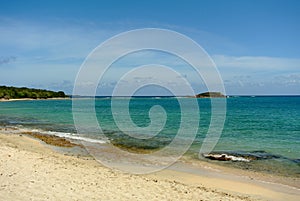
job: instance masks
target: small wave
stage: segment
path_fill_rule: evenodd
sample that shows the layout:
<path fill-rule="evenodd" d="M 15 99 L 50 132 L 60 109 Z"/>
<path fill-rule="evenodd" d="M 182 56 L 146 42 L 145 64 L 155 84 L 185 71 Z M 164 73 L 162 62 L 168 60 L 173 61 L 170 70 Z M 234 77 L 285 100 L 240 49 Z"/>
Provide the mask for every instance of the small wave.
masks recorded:
<path fill-rule="evenodd" d="M 95 143 L 104 144 L 108 142 L 108 141 L 103 140 L 95 139 L 79 136 L 77 134 L 73 133 L 53 132 L 55 131 L 44 131 L 46 132 L 41 132 L 42 134 L 53 135 L 60 137 L 67 138 L 75 140 L 79 140 L 88 142 Z"/>
<path fill-rule="evenodd" d="M 109 142 L 108 140 L 96 139 L 85 137 L 81 136 L 76 133 L 57 132 L 55 131 L 48 131 L 37 129 L 33 129 L 21 127 L 13 126 L 5 126 L 5 131 L 9 133 L 18 134 L 29 132 L 38 133 L 46 135 L 52 135 L 64 138 L 72 139 L 73 140 L 77 140 L 94 143 L 104 144 Z"/>

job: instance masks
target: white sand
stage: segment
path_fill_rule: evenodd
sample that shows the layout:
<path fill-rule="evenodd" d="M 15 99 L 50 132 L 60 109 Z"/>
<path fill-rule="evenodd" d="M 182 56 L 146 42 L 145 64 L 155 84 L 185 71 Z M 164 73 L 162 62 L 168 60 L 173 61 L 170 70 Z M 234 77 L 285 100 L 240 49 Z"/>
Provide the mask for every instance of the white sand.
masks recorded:
<path fill-rule="evenodd" d="M 296 189 L 295 194 L 291 193 L 278 192 L 268 188 L 247 183 L 231 180 L 201 176 L 169 170 L 165 170 L 154 174 L 137 176 L 123 173 L 113 170 L 104 167 L 91 158 L 78 158 L 74 156 L 69 156 L 56 152 L 34 139 L 25 136 L 0 134 L 0 200 L 6 201 L 15 200 L 150 200 L 239 200 L 300 200 Z"/>

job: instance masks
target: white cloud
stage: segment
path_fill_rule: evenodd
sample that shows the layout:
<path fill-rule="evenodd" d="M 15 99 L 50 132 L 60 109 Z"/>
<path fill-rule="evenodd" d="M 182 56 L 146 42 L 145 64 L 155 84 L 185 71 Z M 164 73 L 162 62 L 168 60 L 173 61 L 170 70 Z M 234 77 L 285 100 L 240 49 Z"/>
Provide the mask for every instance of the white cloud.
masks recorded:
<path fill-rule="evenodd" d="M 298 74 L 294 74 L 282 75 L 274 77 L 275 78 L 275 82 L 279 84 L 292 85 L 298 85 L 300 88 L 300 73 Z"/>
<path fill-rule="evenodd" d="M 71 25 L 67 23 L 49 24 L 34 24 L 26 21 L 0 18 L 0 66 L 0 84 L 8 84 L 12 85 L 17 84 L 26 86 L 40 83 L 50 87 L 52 82 L 58 85 L 52 84 L 52 87 L 68 86 L 71 90 L 71 84 L 64 83 L 60 85 L 62 80 L 69 80 L 73 83 L 75 76 L 86 56 L 99 44 L 110 37 L 122 31 L 108 28 L 113 26 L 96 27 L 97 25 L 83 24 L 86 22 L 75 23 Z M 247 56 L 213 55 L 212 57 L 221 73 L 227 87 L 226 91 L 234 90 L 242 92 L 245 90 L 251 91 L 252 88 L 263 89 L 267 91 L 270 86 L 278 87 L 282 91 L 292 86 L 300 89 L 299 77 L 300 67 L 300 58 L 285 58 L 257 56 Z M 182 60 L 166 53 L 152 52 L 139 52 L 121 60 L 115 64 L 115 68 L 111 68 L 103 79 L 105 87 L 110 88 L 116 83 L 123 74 L 135 67 L 140 65 L 155 64 L 155 63 L 165 65 L 172 67 L 196 87 L 203 84 L 203 80 Z M 169 86 L 175 86 L 179 83 L 177 79 L 159 74 L 153 75 L 157 79 L 166 81 L 162 84 Z M 133 77 L 134 82 L 138 80 L 142 83 L 147 81 L 147 77 L 138 76 Z M 169 43 L 180 48 L 180 44 Z M 18 58 L 14 61 L 6 58 Z M 151 69 L 146 75 L 151 75 Z M 193 52 L 186 52 L 186 54 L 193 54 Z M 84 86 L 90 83 L 82 83 Z"/>
<path fill-rule="evenodd" d="M 67 58 L 78 58 L 82 59 L 86 57 L 92 49 L 96 47 L 100 42 L 117 32 L 113 30 L 99 28 L 95 29 L 84 23 L 78 24 L 71 24 L 67 22 L 60 22 L 56 24 L 54 22 L 45 24 L 38 24 L 27 21 L 3 18 L 0 18 L 0 34 L 1 32 L 0 43 L 1 47 L 0 52 L 0 56 L 7 54 L 21 56 L 21 57 L 38 58 L 46 62 L 49 60 L 61 60 Z"/>
<path fill-rule="evenodd" d="M 296 58 L 261 57 L 249 56 L 244 56 L 238 57 L 222 55 L 214 55 L 212 57 L 222 75 L 227 93 L 228 94 L 242 94 L 246 95 L 253 94 L 261 94 L 259 95 L 267 94 L 271 95 L 278 94 L 300 94 L 300 59 Z"/>
<path fill-rule="evenodd" d="M 6 64 L 16 61 L 16 57 L 14 56 L 9 56 L 7 57 L 0 57 L 0 66 Z"/>
<path fill-rule="evenodd" d="M 255 71 L 259 70 L 260 71 L 266 70 L 279 71 L 286 71 L 288 70 L 293 71 L 298 70 L 299 72 L 300 66 L 300 59 L 296 58 L 285 58 L 271 57 L 267 57 L 259 56 L 261 57 L 248 56 L 244 56 L 238 57 L 222 55 L 214 55 L 212 57 L 214 61 L 220 70 L 226 68 L 235 68 L 236 70 L 247 71 L 255 70 Z"/>

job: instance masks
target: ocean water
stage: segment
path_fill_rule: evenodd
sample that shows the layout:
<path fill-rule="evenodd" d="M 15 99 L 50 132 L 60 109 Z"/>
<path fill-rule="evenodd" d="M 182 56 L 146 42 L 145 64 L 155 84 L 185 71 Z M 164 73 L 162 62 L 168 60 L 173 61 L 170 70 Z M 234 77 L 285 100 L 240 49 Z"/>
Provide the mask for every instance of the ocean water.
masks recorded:
<path fill-rule="evenodd" d="M 196 137 L 186 155 L 191 160 L 203 160 L 223 165 L 292 177 L 300 177 L 300 96 L 277 96 L 275 97 L 231 97 L 227 99 L 227 108 L 226 119 L 222 134 L 212 153 L 216 156 L 222 154 L 235 159 L 230 161 L 214 161 L 198 155 L 201 146 L 210 124 L 211 118 L 211 99 L 197 99 L 200 110 L 200 119 L 199 128 Z M 12 127 L 16 129 L 26 129 L 59 136 L 88 141 L 104 143 L 110 142 L 124 149 L 131 150 L 158 150 L 168 145 L 174 138 L 181 125 L 181 114 L 180 105 L 177 98 L 171 97 L 140 97 L 130 99 L 129 110 L 132 121 L 139 127 L 147 127 L 153 120 L 149 115 L 149 110 L 156 105 L 163 107 L 167 116 L 165 125 L 156 135 L 145 139 L 138 139 L 127 135 L 119 129 L 115 122 L 111 109 L 111 98 L 95 98 L 95 105 L 96 116 L 105 138 L 91 127 L 84 133 L 77 133 L 74 123 L 72 112 L 72 100 L 44 100 L 5 102 L 0 102 L 0 127 Z M 117 98 L 115 102 L 116 111 L 120 111 L 117 116 L 126 116 L 122 109 L 128 98 Z M 88 126 L 90 111 L 83 108 L 81 112 L 85 117 L 86 124 Z M 84 105 L 88 99 L 79 99 L 80 103 Z M 185 98 L 180 101 L 190 101 L 191 99 Z M 159 114 L 153 117 L 159 120 Z M 144 133 L 137 133 L 137 135 L 147 135 Z"/>

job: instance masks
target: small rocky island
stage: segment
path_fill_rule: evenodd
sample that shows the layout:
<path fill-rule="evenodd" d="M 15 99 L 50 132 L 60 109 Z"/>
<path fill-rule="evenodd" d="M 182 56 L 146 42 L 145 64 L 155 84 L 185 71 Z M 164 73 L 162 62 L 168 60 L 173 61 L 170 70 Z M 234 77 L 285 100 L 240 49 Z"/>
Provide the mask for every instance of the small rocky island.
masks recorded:
<path fill-rule="evenodd" d="M 204 92 L 206 93 L 201 93 L 194 96 L 197 98 L 225 98 L 227 97 L 220 92 Z"/>

